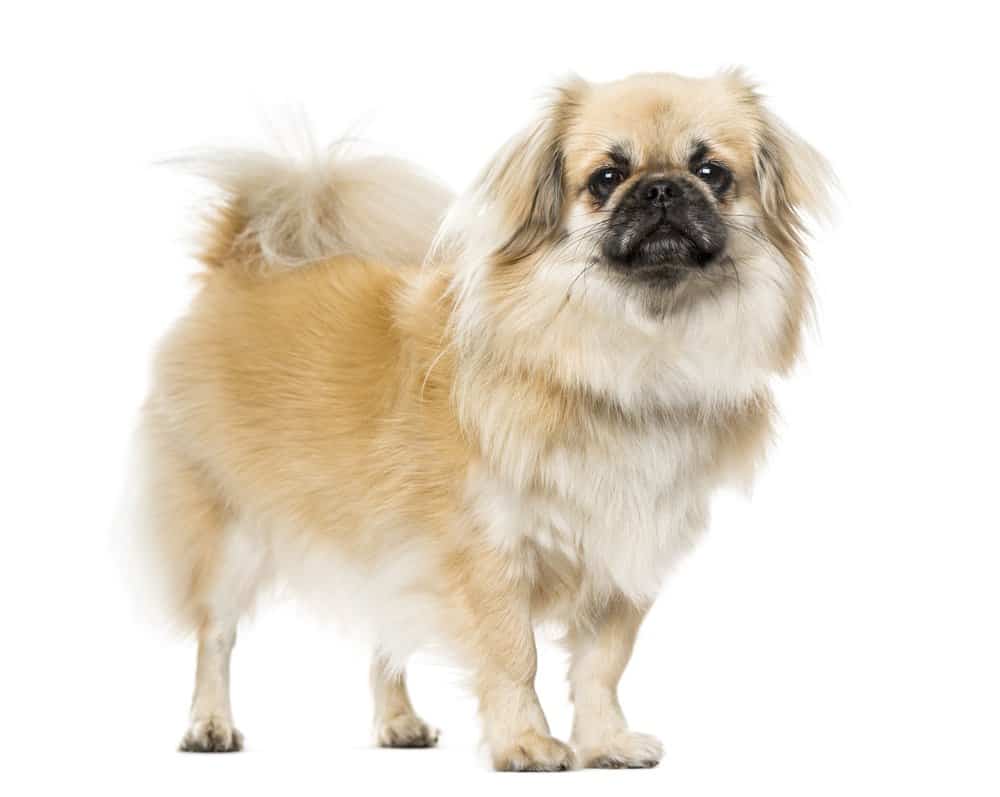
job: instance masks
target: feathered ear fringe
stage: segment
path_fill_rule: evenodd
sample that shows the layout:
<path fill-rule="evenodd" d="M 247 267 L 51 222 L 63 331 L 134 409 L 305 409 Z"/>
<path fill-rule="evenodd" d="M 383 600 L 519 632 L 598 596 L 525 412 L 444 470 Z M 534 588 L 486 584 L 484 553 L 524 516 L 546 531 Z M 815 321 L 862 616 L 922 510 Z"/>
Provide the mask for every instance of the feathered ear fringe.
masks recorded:
<path fill-rule="evenodd" d="M 762 109 L 763 129 L 755 161 L 755 167 L 762 204 L 766 213 L 778 222 L 785 234 L 796 243 L 800 243 L 807 226 L 804 216 L 826 221 L 831 215 L 831 188 L 836 182 L 828 162 L 814 148 L 793 132 L 768 110 Z"/>
<path fill-rule="evenodd" d="M 499 262 L 515 262 L 533 253 L 556 233 L 562 220 L 564 201 L 564 184 L 562 139 L 588 84 L 580 78 L 572 77 L 555 87 L 541 116 L 530 126 L 507 143 L 479 178 L 476 190 L 482 202 L 502 215 L 506 238 L 493 254 Z"/>
<path fill-rule="evenodd" d="M 818 221 L 828 221 L 832 214 L 832 193 L 837 184 L 835 176 L 828 162 L 819 152 L 800 137 L 766 107 L 765 101 L 757 86 L 740 67 L 723 71 L 722 78 L 732 82 L 744 94 L 746 101 L 754 107 L 759 123 L 758 138 L 754 166 L 758 189 L 764 211 L 773 219 L 787 238 L 800 248 L 807 228 L 806 216 Z"/>

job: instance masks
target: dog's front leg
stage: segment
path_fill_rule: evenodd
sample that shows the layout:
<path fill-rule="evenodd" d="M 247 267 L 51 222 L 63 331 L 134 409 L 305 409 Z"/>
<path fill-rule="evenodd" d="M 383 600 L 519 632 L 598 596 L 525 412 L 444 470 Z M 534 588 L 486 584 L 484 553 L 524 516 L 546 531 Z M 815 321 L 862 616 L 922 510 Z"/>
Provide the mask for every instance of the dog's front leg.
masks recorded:
<path fill-rule="evenodd" d="M 656 766 L 662 756 L 662 745 L 654 736 L 629 731 L 617 695 L 618 683 L 631 655 L 638 629 L 646 611 L 620 596 L 609 602 L 598 618 L 571 629 L 568 639 L 571 653 L 570 681 L 575 710 L 572 740 L 583 766 L 594 768 L 644 768 Z"/>
<path fill-rule="evenodd" d="M 467 570 L 462 591 L 467 622 L 465 639 L 473 658 L 475 682 L 486 739 L 495 769 L 512 771 L 558 771 L 571 769 L 576 765 L 572 747 L 552 737 L 534 687 L 537 661 L 528 586 L 517 581 L 500 559 L 487 554 Z"/>

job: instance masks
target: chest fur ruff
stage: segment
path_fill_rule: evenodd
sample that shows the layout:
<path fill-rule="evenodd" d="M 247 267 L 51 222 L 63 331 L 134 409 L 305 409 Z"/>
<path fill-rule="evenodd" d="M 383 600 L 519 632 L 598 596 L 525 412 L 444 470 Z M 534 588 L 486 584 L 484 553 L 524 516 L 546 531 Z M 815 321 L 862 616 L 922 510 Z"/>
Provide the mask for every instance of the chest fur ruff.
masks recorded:
<path fill-rule="evenodd" d="M 535 452 L 507 450 L 506 456 L 478 463 L 469 474 L 468 500 L 491 545 L 508 553 L 520 577 L 541 581 L 552 576 L 570 588 L 574 600 L 588 600 L 619 592 L 638 602 L 654 598 L 668 569 L 694 543 L 707 524 L 710 494 L 721 483 L 748 481 L 766 438 L 769 414 L 756 404 L 751 410 L 712 420 L 701 418 L 672 418 L 628 428 L 607 429 L 597 438 L 568 439 Z"/>

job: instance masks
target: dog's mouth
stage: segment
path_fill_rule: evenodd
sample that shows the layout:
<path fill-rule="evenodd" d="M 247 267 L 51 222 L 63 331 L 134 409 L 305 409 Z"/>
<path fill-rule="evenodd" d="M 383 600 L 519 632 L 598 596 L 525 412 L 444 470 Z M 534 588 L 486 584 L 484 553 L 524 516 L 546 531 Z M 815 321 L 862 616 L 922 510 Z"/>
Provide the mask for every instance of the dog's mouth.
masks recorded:
<path fill-rule="evenodd" d="M 681 223 L 671 218 L 664 212 L 646 214 L 622 227 L 621 231 L 607 238 L 603 247 L 605 257 L 616 269 L 641 277 L 662 277 L 667 274 L 676 275 L 682 274 L 685 269 L 706 268 L 722 250 L 725 237 L 702 229 L 696 225 Z"/>
<path fill-rule="evenodd" d="M 634 265 L 660 265 L 666 263 L 681 263 L 687 265 L 704 265 L 710 260 L 714 253 L 700 247 L 697 241 L 687 232 L 668 221 L 663 220 L 641 241 L 630 258 Z"/>

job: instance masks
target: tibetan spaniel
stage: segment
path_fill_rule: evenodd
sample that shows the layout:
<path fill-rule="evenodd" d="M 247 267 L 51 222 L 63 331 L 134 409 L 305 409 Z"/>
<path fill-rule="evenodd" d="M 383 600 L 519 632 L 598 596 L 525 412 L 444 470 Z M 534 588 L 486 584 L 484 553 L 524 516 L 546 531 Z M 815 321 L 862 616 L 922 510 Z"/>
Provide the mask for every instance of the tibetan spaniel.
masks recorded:
<path fill-rule="evenodd" d="M 726 71 L 704 80 L 648 73 L 601 85 L 571 78 L 553 90 L 542 113 L 492 159 L 469 190 L 457 198 L 406 162 L 333 150 L 301 163 L 252 152 L 210 153 L 188 163 L 219 186 L 218 200 L 206 214 L 200 287 L 189 310 L 160 345 L 140 428 L 139 519 L 133 531 L 172 624 L 198 638 L 196 686 L 183 750 L 223 752 L 242 749 L 229 698 L 229 664 L 238 625 L 262 595 L 280 588 L 363 624 L 371 636 L 376 739 L 383 747 L 433 747 L 439 734 L 416 713 L 407 694 L 404 665 L 417 648 L 432 647 L 469 672 L 492 764 L 500 770 L 549 771 L 585 767 L 651 767 L 662 757 L 658 739 L 629 728 L 615 693 L 641 623 L 670 567 L 703 533 L 716 487 L 749 479 L 767 444 L 774 414 L 769 384 L 795 363 L 810 302 L 803 220 L 823 208 L 830 177 L 824 160 L 773 115 L 741 71 Z M 552 621 L 564 628 L 575 717 L 569 742 L 553 738 L 535 691 L 535 625 Z"/>

